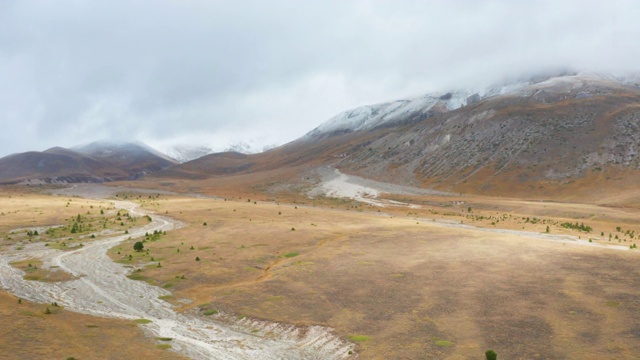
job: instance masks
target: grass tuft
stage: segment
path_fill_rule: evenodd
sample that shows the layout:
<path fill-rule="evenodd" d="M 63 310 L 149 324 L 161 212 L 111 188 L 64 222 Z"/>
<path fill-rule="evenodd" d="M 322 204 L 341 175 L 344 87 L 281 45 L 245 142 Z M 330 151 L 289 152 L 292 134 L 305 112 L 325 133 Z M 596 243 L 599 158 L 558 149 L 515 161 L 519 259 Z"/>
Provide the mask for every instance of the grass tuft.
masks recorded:
<path fill-rule="evenodd" d="M 454 343 L 450 341 L 444 340 L 439 340 L 435 342 L 435 345 L 441 347 L 450 347 L 454 345 Z"/>
<path fill-rule="evenodd" d="M 363 342 L 368 341 L 370 340 L 370 336 L 364 335 L 351 335 L 347 337 L 352 341 L 357 342 Z"/>

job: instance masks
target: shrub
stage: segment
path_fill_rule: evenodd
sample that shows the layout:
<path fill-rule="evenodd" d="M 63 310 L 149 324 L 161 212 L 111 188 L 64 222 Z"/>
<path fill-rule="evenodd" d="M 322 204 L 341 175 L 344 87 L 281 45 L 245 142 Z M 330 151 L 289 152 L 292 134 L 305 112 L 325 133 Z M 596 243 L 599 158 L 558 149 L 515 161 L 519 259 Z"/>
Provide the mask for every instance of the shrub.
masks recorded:
<path fill-rule="evenodd" d="M 140 241 L 139 241 L 135 243 L 133 247 L 134 250 L 140 252 L 144 249 L 144 244 Z"/>
<path fill-rule="evenodd" d="M 497 353 L 495 351 L 491 350 L 488 350 L 485 352 L 486 360 L 497 360 Z"/>

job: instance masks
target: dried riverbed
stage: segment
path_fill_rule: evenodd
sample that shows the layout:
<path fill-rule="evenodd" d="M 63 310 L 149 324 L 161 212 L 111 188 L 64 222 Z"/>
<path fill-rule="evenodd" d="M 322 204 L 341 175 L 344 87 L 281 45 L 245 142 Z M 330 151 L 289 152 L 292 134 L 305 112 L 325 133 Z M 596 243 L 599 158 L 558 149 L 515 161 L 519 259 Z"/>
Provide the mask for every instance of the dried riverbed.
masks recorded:
<path fill-rule="evenodd" d="M 340 359 L 348 357 L 353 345 L 337 337 L 327 328 L 319 326 L 300 328 L 289 325 L 244 319 L 235 321 L 218 322 L 191 314 L 182 314 L 174 311 L 171 305 L 160 298 L 170 294 L 167 290 L 127 278 L 130 270 L 120 264 L 114 263 L 106 254 L 107 250 L 130 237 L 142 237 L 147 232 L 171 230 L 183 225 L 167 217 L 153 215 L 153 221 L 142 227 L 130 230 L 129 234 L 110 237 L 87 243 L 79 249 L 67 251 L 50 249 L 41 243 L 30 244 L 21 249 L 15 248 L 0 253 L 0 287 L 21 298 L 40 303 L 56 303 L 71 311 L 98 316 L 126 319 L 148 319 L 148 323 L 139 325 L 157 337 L 170 338 L 173 350 L 195 359 Z M 41 259 L 44 267 L 53 267 L 79 277 L 75 280 L 60 282 L 45 282 L 25 280 L 23 271 L 9 264 L 24 259 Z M 147 215 L 136 204 L 124 201 L 115 201 L 116 208 L 128 210 L 132 215 L 139 216 Z M 74 189 L 76 194 L 96 195 L 96 188 L 82 187 Z"/>

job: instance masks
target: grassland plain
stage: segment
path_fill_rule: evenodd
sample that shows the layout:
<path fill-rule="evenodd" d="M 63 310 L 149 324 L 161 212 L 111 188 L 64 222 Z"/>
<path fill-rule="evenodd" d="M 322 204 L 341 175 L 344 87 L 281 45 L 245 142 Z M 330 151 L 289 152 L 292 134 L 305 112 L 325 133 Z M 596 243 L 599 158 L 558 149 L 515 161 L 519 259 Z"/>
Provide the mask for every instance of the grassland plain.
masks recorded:
<path fill-rule="evenodd" d="M 168 352 L 158 347 L 158 341 L 150 338 L 132 321 L 89 316 L 68 311 L 62 307 L 51 304 L 33 304 L 0 290 L 0 359 L 37 359 L 54 358 L 65 359 L 69 358 L 84 359 L 120 359 L 124 358 L 185 359 L 174 352 Z M 45 195 L 26 187 L 5 187 L 0 188 L 0 251 L 5 251 L 7 247 L 17 248 L 31 242 L 50 241 L 46 229 L 52 226 L 66 225 L 80 213 L 84 217 L 98 216 L 101 209 L 106 211 L 113 206 L 109 201 Z M 13 265 L 26 271 L 26 276 L 41 281 L 64 281 L 69 279 L 69 274 L 61 272 L 42 269 L 37 259 L 31 259 Z M 76 239 L 87 234 L 72 233 L 75 240 L 64 239 L 70 244 L 91 240 L 88 236 L 83 240 Z M 38 235 L 27 236 L 25 232 L 40 229 Z M 117 231 L 123 232 L 118 221 Z M 62 235 L 63 230 L 58 230 L 56 235 Z"/>
<path fill-rule="evenodd" d="M 511 359 L 559 358 L 580 359 L 612 358 L 634 359 L 640 356 L 640 314 L 635 310 L 640 303 L 640 269 L 636 266 L 640 254 L 633 250 L 606 249 L 609 231 L 619 236 L 620 244 L 626 246 L 637 239 L 630 231 L 636 218 L 633 210 L 589 205 L 533 202 L 511 199 L 471 198 L 411 199 L 425 203 L 422 209 L 380 209 L 340 200 L 319 199 L 301 204 L 268 202 L 240 196 L 225 200 L 165 196 L 153 199 L 139 199 L 143 206 L 191 225 L 145 243 L 149 254 L 133 254 L 132 243 L 125 243 L 109 252 L 113 259 L 142 268 L 135 277 L 172 290 L 170 299 L 181 311 L 193 311 L 225 321 L 227 316 L 263 319 L 300 325 L 319 324 L 335 328 L 337 333 L 357 343 L 360 356 L 367 359 L 414 358 L 479 359 L 487 348 L 495 349 L 501 357 Z M 506 228 L 544 233 L 548 225 L 554 233 L 569 235 L 555 242 L 524 234 L 506 234 L 449 226 L 460 221 L 490 229 Z M 559 226 L 569 220 L 595 224 L 591 234 Z M 589 237 L 604 247 L 587 246 Z M 433 218 L 448 223 L 444 227 Z"/>
<path fill-rule="evenodd" d="M 303 328 L 269 322 L 234 322 L 225 324 L 213 322 L 196 314 L 176 314 L 164 298 L 171 294 L 166 290 L 124 277 L 131 271 L 110 261 L 106 254 L 108 248 L 115 246 L 126 239 L 146 238 L 152 241 L 181 225 L 173 220 L 154 214 L 152 218 L 128 201 L 114 201 L 115 209 L 108 210 L 124 220 L 122 210 L 130 212 L 131 218 L 146 219 L 145 225 L 126 229 L 124 235 L 120 232 L 98 240 L 93 240 L 69 252 L 46 246 L 57 240 L 48 239 L 42 243 L 11 247 L 9 252 L 0 259 L 1 285 L 14 293 L 31 300 L 51 304 L 58 308 L 57 303 L 79 312 L 135 320 L 159 341 L 162 349 L 172 349 L 198 359 L 222 358 L 227 359 L 259 358 L 264 359 L 306 359 L 310 358 L 339 359 L 347 357 L 355 345 L 338 338 L 324 327 L 312 326 Z M 70 281 L 49 283 L 28 280 L 19 269 L 14 268 L 25 258 L 42 258 L 44 264 L 53 265 L 80 277 Z M 71 229 L 84 229 L 89 227 L 78 214 Z M 96 189 L 77 189 L 77 193 L 94 197 Z M 211 315 L 216 312 L 211 310 L 206 313 Z M 27 231 L 27 237 L 31 229 L 22 229 Z M 129 196 L 123 193 L 121 198 Z M 56 231 L 66 228 L 60 227 Z"/>
<path fill-rule="evenodd" d="M 0 316 L 2 320 L 0 328 L 0 358 L 5 359 L 161 359 L 187 359 L 175 353 L 163 350 L 142 332 L 133 321 L 102 318 L 79 314 L 48 304 L 35 304 L 22 300 L 19 304 L 17 298 L 5 292 L 0 292 Z M 48 307 L 50 314 L 45 313 Z"/>
<path fill-rule="evenodd" d="M 299 325 L 318 324 L 333 327 L 337 334 L 357 344 L 361 359 L 412 358 L 464 359 L 481 357 L 486 348 L 495 349 L 502 358 L 634 359 L 640 355 L 640 315 L 635 310 L 640 303 L 638 256 L 636 250 L 607 250 L 608 243 L 627 245 L 637 240 L 637 215 L 632 208 L 474 197 L 403 197 L 397 200 L 420 203 L 420 209 L 393 208 L 381 209 L 341 199 L 320 198 L 312 200 L 293 197 L 276 204 L 244 195 L 224 200 L 148 194 L 121 194 L 160 214 L 186 222 L 190 226 L 164 234 L 148 234 L 144 252 L 133 252 L 133 240 L 111 249 L 111 258 L 139 269 L 131 277 L 168 289 L 174 294 L 165 298 L 180 310 L 223 321 L 262 319 Z M 20 313 L 16 299 L 4 293 L 2 308 L 15 328 L 24 339 L 37 339 L 43 347 L 19 347 L 6 336 L 0 349 L 38 358 L 48 343 L 57 346 L 56 326 L 69 326 L 76 321 L 79 327 L 65 336 L 70 356 L 91 358 L 82 331 L 105 331 L 125 326 L 132 331 L 126 344 L 118 343 L 116 337 L 104 336 L 120 352 L 140 348 L 158 352 L 158 340 L 146 338 L 130 322 L 95 318 L 54 308 L 54 316 L 45 315 L 43 305 L 25 304 L 36 309 Z M 30 238 L 6 234 L 12 229 L 64 224 L 69 218 L 108 207 L 110 202 L 36 194 L 25 188 L 4 188 L 0 200 L 3 206 L 0 225 L 6 235 L 0 246 L 19 246 Z M 460 222 L 491 230 L 510 229 L 544 233 L 548 225 L 552 234 L 571 235 L 574 240 L 549 241 L 536 237 L 451 226 Z M 569 221 L 585 222 L 594 228 L 589 234 L 559 225 Z M 180 358 L 171 352 L 160 353 L 167 358 Z M 588 246 L 586 238 L 604 247 Z M 42 327 L 28 325 L 43 320 Z"/>

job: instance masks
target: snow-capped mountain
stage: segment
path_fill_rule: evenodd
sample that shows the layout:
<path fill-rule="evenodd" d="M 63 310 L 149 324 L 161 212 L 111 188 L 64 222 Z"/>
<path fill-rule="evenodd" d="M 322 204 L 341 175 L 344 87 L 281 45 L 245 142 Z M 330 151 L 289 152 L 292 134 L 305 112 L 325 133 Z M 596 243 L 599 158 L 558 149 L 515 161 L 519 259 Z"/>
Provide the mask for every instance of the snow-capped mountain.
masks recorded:
<path fill-rule="evenodd" d="M 371 129 L 382 126 L 403 123 L 410 123 L 430 117 L 437 114 L 455 110 L 491 97 L 517 92 L 532 85 L 554 77 L 550 75 L 533 77 L 528 79 L 480 89 L 461 90 L 434 94 L 427 94 L 416 98 L 404 99 L 383 103 L 363 106 L 340 113 L 306 134 L 304 138 L 315 138 L 340 133 L 346 133 Z"/>
<path fill-rule="evenodd" d="M 264 152 L 276 147 L 278 145 L 260 145 L 255 143 L 251 144 L 244 141 L 240 142 L 232 145 L 226 148 L 224 151 L 231 151 L 240 153 L 245 154 L 254 154 Z"/>
<path fill-rule="evenodd" d="M 175 159 L 181 163 L 187 162 L 201 157 L 210 154 L 214 152 L 214 150 L 208 147 L 204 146 L 191 146 L 177 145 L 175 146 L 165 147 L 161 149 L 169 156 Z"/>
<path fill-rule="evenodd" d="M 186 145 L 177 145 L 162 147 L 162 151 L 172 158 L 181 163 L 187 162 L 210 154 L 222 152 L 236 152 L 244 154 L 254 154 L 264 152 L 276 147 L 276 145 L 263 145 L 257 142 L 251 141 L 239 141 L 241 142 L 226 146 L 216 146 L 196 145 L 192 146 Z"/>

